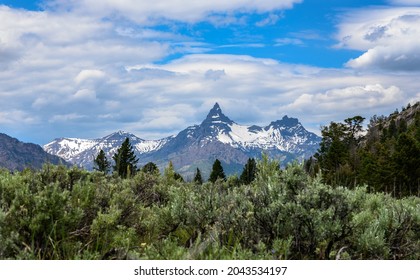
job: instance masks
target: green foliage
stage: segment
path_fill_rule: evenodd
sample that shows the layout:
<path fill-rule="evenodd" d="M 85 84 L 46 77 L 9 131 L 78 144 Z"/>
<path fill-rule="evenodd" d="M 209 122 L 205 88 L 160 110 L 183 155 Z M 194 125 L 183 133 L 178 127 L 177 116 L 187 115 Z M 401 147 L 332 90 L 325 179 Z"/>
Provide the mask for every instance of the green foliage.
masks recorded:
<path fill-rule="evenodd" d="M 256 162 L 254 158 L 249 158 L 246 164 L 243 169 L 242 173 L 240 177 L 240 182 L 243 184 L 249 184 L 253 181 L 255 180 L 256 172 L 257 174 L 257 169 Z"/>
<path fill-rule="evenodd" d="M 312 159 L 306 162 L 306 170 L 312 176 L 316 176 L 317 170 L 321 170 L 324 182 L 331 185 L 353 187 L 360 184 L 367 184 L 370 191 L 386 192 L 398 197 L 413 195 L 420 196 L 420 156 L 420 102 L 412 106 L 408 106 L 400 113 L 396 112 L 387 117 L 379 117 L 375 116 L 371 118 L 366 135 L 361 136 L 363 118 L 358 116 L 345 120 L 343 124 L 333 122 L 328 126 L 322 129 L 323 138 L 316 156 L 316 162 Z"/>
<path fill-rule="evenodd" d="M 105 173 L 106 175 L 109 171 L 111 166 L 105 154 L 105 152 L 101 149 L 99 153 L 95 159 L 94 160 L 94 170 Z"/>
<path fill-rule="evenodd" d="M 115 162 L 114 169 L 120 177 L 125 178 L 129 177 L 135 174 L 135 173 L 137 169 L 136 165 L 138 161 L 138 160 L 135 155 L 134 150 L 129 140 L 129 138 L 126 138 L 124 142 L 123 142 L 121 146 L 114 155 L 113 158 Z"/>
<path fill-rule="evenodd" d="M 172 165 L 168 165 L 163 175 L 154 172 L 140 171 L 128 178 L 107 175 L 101 172 L 89 172 L 75 168 L 47 165 L 40 171 L 25 170 L 14 174 L 0 169 L 0 259 L 334 259 L 338 258 L 355 259 L 420 259 L 420 198 L 414 196 L 398 199 L 384 193 L 369 193 L 366 186 L 353 188 L 333 187 L 324 183 L 320 176 L 313 178 L 307 175 L 302 165 L 294 162 L 281 171 L 278 163 L 265 155 L 257 163 L 257 172 L 253 181 L 245 185 L 236 177 L 201 184 L 184 182 L 178 179 Z"/>
<path fill-rule="evenodd" d="M 146 173 L 157 174 L 159 174 L 159 170 L 156 164 L 152 162 L 149 162 L 143 166 L 141 170 Z"/>
<path fill-rule="evenodd" d="M 196 172 L 194 176 L 194 182 L 199 185 L 203 184 L 203 181 L 200 169 L 198 168 L 197 167 Z"/>
<path fill-rule="evenodd" d="M 224 172 L 223 168 L 220 161 L 217 158 L 213 164 L 213 165 L 211 173 L 209 179 L 210 182 L 215 183 L 217 179 L 226 180 L 226 176 Z"/>

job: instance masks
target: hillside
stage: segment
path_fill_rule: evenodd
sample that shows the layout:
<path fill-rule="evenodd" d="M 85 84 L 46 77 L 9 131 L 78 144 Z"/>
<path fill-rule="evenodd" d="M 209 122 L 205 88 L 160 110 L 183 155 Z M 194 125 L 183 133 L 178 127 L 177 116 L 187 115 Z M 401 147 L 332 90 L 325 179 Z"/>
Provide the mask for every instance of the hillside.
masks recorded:
<path fill-rule="evenodd" d="M 420 195 L 420 102 L 413 105 L 409 105 L 400 112 L 396 111 L 388 116 L 373 116 L 370 120 L 366 134 L 362 133 L 362 123 L 364 118 L 358 116 L 346 119 L 344 123 L 337 123 L 333 122 L 322 130 L 323 137 L 320 148 L 315 156 L 316 161 L 306 162 L 307 170 L 313 173 L 320 169 L 326 182 L 333 185 L 354 186 L 358 184 L 367 184 L 371 191 L 378 191 L 390 193 L 396 196 Z"/>
<path fill-rule="evenodd" d="M 44 151 L 41 146 L 35 144 L 29 143 L 24 143 L 3 133 L 0 133 L 0 167 L 5 168 L 11 170 L 22 170 L 25 168 L 29 168 L 40 169 L 44 163 L 60 164 L 66 164 L 64 160 L 58 156 L 52 155 Z"/>

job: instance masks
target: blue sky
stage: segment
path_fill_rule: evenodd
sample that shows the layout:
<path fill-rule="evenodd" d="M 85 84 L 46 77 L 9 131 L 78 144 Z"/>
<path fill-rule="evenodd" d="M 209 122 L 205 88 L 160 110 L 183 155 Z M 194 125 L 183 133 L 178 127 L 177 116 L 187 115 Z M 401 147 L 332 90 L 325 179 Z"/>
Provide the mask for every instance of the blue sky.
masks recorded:
<path fill-rule="evenodd" d="M 349 1 L 306 0 L 230 0 L 197 1 L 189 0 L 102 0 L 74 0 L 0 1 L 0 131 L 25 141 L 44 144 L 58 137 L 97 138 L 120 129 L 131 132 L 145 139 L 156 139 L 168 136 L 194 124 L 200 123 L 215 102 L 219 102 L 226 115 L 241 124 L 255 124 L 264 125 L 286 114 L 300 119 L 304 126 L 319 134 L 320 126 L 356 115 L 362 115 L 368 119 L 373 115 L 388 114 L 403 106 L 420 100 L 420 0 Z"/>

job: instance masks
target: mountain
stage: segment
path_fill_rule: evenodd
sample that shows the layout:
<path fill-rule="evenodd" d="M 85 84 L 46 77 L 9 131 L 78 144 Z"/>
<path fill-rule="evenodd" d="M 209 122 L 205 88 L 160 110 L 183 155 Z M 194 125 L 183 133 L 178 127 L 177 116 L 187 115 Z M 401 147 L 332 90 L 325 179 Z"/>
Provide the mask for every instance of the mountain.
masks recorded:
<path fill-rule="evenodd" d="M 158 140 L 144 140 L 131 134 L 120 131 L 99 139 L 91 140 L 72 138 L 60 138 L 44 146 L 45 151 L 59 156 L 71 162 L 91 169 L 93 160 L 101 148 L 110 157 L 128 136 L 139 158 L 139 165 L 152 161 L 162 168 L 171 160 L 176 169 L 187 178 L 191 178 L 196 168 L 200 168 L 204 177 L 209 175 L 212 163 L 217 158 L 222 162 L 226 174 L 239 173 L 249 157 L 261 157 L 261 153 L 264 152 L 279 160 L 284 164 L 296 159 L 300 160 L 309 157 L 315 153 L 321 140 L 319 136 L 307 131 L 297 119 L 286 116 L 263 127 L 254 125 L 250 126 L 240 125 L 233 121 L 223 113 L 218 103 L 216 103 L 201 124 L 188 127 L 174 136 Z"/>
<path fill-rule="evenodd" d="M 96 139 L 62 138 L 58 138 L 44 146 L 44 150 L 49 153 L 56 155 L 72 163 L 83 167 L 89 170 L 93 170 L 93 161 L 101 149 L 102 149 L 110 159 L 124 141 L 128 137 L 137 155 L 140 156 L 151 152 L 158 149 L 171 138 L 166 138 L 159 140 L 144 140 L 130 133 L 122 131 L 118 131 L 102 138 Z"/>
<path fill-rule="evenodd" d="M 41 146 L 35 144 L 29 143 L 25 143 L 21 142 L 17 139 L 2 133 L 0 133 L 0 167 L 8 169 L 14 171 L 16 170 L 21 171 L 26 168 L 40 169 L 44 163 L 61 164 L 67 164 L 63 159 L 57 156 L 49 154 L 43 150 Z"/>

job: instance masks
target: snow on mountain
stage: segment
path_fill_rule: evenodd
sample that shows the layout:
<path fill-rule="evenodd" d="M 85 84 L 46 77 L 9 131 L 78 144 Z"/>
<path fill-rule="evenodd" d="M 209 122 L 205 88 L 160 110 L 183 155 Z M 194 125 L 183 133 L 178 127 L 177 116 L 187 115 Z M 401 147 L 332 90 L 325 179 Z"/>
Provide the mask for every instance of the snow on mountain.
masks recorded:
<path fill-rule="evenodd" d="M 130 133 L 122 131 L 118 131 L 102 138 L 94 139 L 66 138 L 59 138 L 47 144 L 43 147 L 45 151 L 67 160 L 72 163 L 89 169 L 93 169 L 93 161 L 101 149 L 102 149 L 109 158 L 111 158 L 126 138 L 129 138 L 132 145 L 138 155 L 151 152 L 159 148 L 166 142 L 168 138 L 166 138 L 159 140 L 144 140 Z"/>
<path fill-rule="evenodd" d="M 177 169 L 187 173 L 198 165 L 208 167 L 213 160 L 217 158 L 227 165 L 233 166 L 231 170 L 236 173 L 249 157 L 259 157 L 263 151 L 285 163 L 291 160 L 307 158 L 315 153 L 321 140 L 319 136 L 307 131 L 297 119 L 285 116 L 280 120 L 275 121 L 264 127 L 254 125 L 250 126 L 238 124 L 224 115 L 218 103 L 216 103 L 201 124 L 188 127 L 177 134 L 160 140 L 145 140 L 127 132 L 119 131 L 98 139 L 89 140 L 74 138 L 60 138 L 44 146 L 45 151 L 61 157 L 73 163 L 92 170 L 94 159 L 102 148 L 110 160 L 124 140 L 128 137 L 139 159 L 139 164 L 144 164 L 150 161 L 156 162 L 161 167 L 165 166 L 171 160 Z"/>
<path fill-rule="evenodd" d="M 207 142 L 216 140 L 233 147 L 244 151 L 248 151 L 257 149 L 264 150 L 278 150 L 284 152 L 307 155 L 311 155 L 314 149 L 310 149 L 306 154 L 305 150 L 310 146 L 317 148 L 320 138 L 313 133 L 307 131 L 297 119 L 285 116 L 280 120 L 270 123 L 267 127 L 241 125 L 231 120 L 221 112 L 220 106 L 216 103 L 203 122 L 198 126 L 189 127 L 187 132 L 188 138 L 197 138 L 203 145 Z"/>
<path fill-rule="evenodd" d="M 59 138 L 43 146 L 44 150 L 49 153 L 56 155 L 66 160 L 71 161 L 73 157 L 82 152 L 91 148 L 99 142 L 97 140 L 93 140 L 74 138 Z"/>

